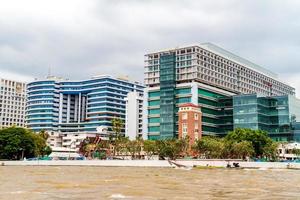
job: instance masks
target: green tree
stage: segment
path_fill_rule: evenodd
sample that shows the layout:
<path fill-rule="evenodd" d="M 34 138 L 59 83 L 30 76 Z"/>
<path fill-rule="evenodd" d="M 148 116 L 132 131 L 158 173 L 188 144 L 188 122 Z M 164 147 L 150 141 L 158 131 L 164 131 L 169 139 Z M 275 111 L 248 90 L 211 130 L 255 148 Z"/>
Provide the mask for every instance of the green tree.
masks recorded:
<path fill-rule="evenodd" d="M 237 158 L 244 159 L 247 157 L 251 157 L 255 154 L 254 149 L 251 142 L 247 141 L 243 141 L 239 142 L 233 143 L 232 148 L 233 158 Z"/>
<path fill-rule="evenodd" d="M 112 121 L 112 130 L 115 135 L 113 136 L 116 138 L 122 137 L 121 136 L 122 128 L 124 127 L 124 123 L 122 119 L 118 118 L 113 118 Z"/>
<path fill-rule="evenodd" d="M 115 145 L 114 146 L 113 154 L 115 157 L 116 152 L 120 151 L 121 147 L 120 144 L 125 141 L 122 141 L 122 137 L 121 132 L 124 125 L 123 121 L 121 121 L 123 120 L 119 118 L 115 118 L 113 119 L 112 120 L 112 128 L 114 135 L 112 138 L 110 137 L 111 142 Z"/>
<path fill-rule="evenodd" d="M 222 158 L 222 157 L 224 153 L 225 146 L 223 140 L 219 138 L 210 136 L 205 136 L 207 137 L 202 137 L 201 140 L 197 140 L 194 146 L 193 147 L 194 150 L 198 152 L 201 156 L 209 159 L 214 158 Z"/>
<path fill-rule="evenodd" d="M 298 149 L 294 148 L 292 151 L 292 153 L 296 155 L 298 157 L 300 157 L 300 149 Z"/>
<path fill-rule="evenodd" d="M 158 148 L 155 141 L 151 140 L 145 140 L 143 144 L 143 146 L 144 144 L 143 149 L 149 160 L 150 159 L 151 159 L 152 156 L 156 154 L 157 154 L 158 150 Z"/>
<path fill-rule="evenodd" d="M 125 145 L 126 151 L 127 152 L 130 154 L 132 159 L 136 159 L 136 158 L 140 159 L 141 155 L 141 153 L 143 145 L 143 140 L 138 138 L 136 140 L 130 141 L 129 138 Z"/>
<path fill-rule="evenodd" d="M 265 148 L 264 147 L 269 145 L 273 143 L 273 142 L 266 132 L 261 130 L 255 130 L 238 128 L 233 131 L 229 132 L 225 137 L 225 140 L 234 142 L 238 142 L 247 141 L 251 143 L 253 147 L 255 153 L 253 154 L 257 157 L 259 157 L 263 156 Z"/>
<path fill-rule="evenodd" d="M 49 134 L 44 130 L 42 130 L 37 134 L 44 139 L 46 142 L 49 137 Z"/>
<path fill-rule="evenodd" d="M 177 145 L 179 145 L 181 152 L 181 156 L 183 156 L 184 157 L 189 155 L 191 147 L 190 144 L 190 140 L 189 136 L 185 136 L 187 137 L 179 139 L 178 138 Z"/>
<path fill-rule="evenodd" d="M 50 146 L 46 146 L 43 151 L 43 155 L 47 155 L 47 156 L 51 154 L 52 152 L 52 150 Z"/>
<path fill-rule="evenodd" d="M 32 133 L 31 134 L 32 139 L 33 137 L 34 143 L 34 147 L 35 145 L 34 152 L 35 156 L 39 156 L 44 157 L 42 156 L 48 155 L 52 152 L 51 148 L 47 146 L 45 138 L 44 139 L 43 135 Z"/>
<path fill-rule="evenodd" d="M 181 156 L 183 149 L 184 145 L 183 145 L 182 141 L 175 139 L 168 139 L 166 140 L 157 140 L 156 142 L 158 154 L 160 159 L 164 159 L 168 158 L 172 160 L 173 160 Z"/>
<path fill-rule="evenodd" d="M 269 160 L 270 160 L 274 161 L 277 160 L 278 156 L 278 148 L 279 144 L 275 142 L 271 141 L 270 142 L 266 144 L 263 148 L 263 155 L 261 155 Z"/>
<path fill-rule="evenodd" d="M 111 152 L 110 151 L 111 144 L 109 140 L 101 140 L 96 147 L 96 151 L 98 151 L 100 156 L 99 155 L 99 159 L 105 159 L 108 155 L 109 157 Z"/>
<path fill-rule="evenodd" d="M 32 157 L 36 154 L 35 150 L 36 146 L 33 134 L 35 134 L 26 129 L 17 127 L 9 127 L 11 128 L 7 128 L 0 130 L 0 158 L 3 159 L 12 159 L 14 160 L 21 159 L 24 157 Z"/>

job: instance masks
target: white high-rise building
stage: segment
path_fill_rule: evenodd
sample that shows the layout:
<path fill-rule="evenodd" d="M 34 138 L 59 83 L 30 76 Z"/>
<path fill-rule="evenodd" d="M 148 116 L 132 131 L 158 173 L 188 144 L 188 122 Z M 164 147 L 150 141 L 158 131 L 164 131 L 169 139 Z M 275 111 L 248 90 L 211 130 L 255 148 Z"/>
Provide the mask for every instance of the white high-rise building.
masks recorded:
<path fill-rule="evenodd" d="M 126 99 L 125 97 L 126 105 L 126 109 L 125 136 L 129 137 L 130 140 L 134 140 L 138 137 L 142 137 L 146 139 L 143 135 L 143 93 L 141 93 L 134 91 L 135 92 L 130 92 L 128 93 Z"/>
<path fill-rule="evenodd" d="M 14 125 L 15 125 L 19 127 L 25 127 L 25 120 L 26 88 L 26 84 L 22 82 L 11 80 L 0 78 L 0 129 Z"/>

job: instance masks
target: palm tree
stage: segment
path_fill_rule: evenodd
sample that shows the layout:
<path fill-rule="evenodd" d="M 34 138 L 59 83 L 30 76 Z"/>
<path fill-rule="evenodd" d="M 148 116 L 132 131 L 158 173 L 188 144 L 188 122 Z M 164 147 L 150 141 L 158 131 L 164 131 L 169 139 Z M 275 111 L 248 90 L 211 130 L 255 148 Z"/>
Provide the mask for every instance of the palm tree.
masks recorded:
<path fill-rule="evenodd" d="M 39 132 L 39 136 L 42 137 L 46 142 L 49 137 L 49 135 L 44 129 Z"/>
<path fill-rule="evenodd" d="M 114 145 L 113 156 L 115 156 L 117 150 L 118 152 L 119 148 L 121 141 L 121 132 L 124 125 L 123 121 L 121 121 L 123 120 L 119 118 L 116 118 L 112 119 L 112 129 L 114 133 Z M 110 137 L 111 143 L 113 138 L 111 138 Z"/>

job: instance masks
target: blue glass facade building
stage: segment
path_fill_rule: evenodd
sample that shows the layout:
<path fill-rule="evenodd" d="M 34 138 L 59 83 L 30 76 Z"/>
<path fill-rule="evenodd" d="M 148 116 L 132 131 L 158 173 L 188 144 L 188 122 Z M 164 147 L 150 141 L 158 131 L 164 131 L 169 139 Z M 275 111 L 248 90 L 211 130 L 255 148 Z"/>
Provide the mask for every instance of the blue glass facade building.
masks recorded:
<path fill-rule="evenodd" d="M 27 101 L 26 116 L 27 126 L 31 129 L 35 131 L 45 130 L 49 131 L 70 132 L 96 132 L 97 127 L 102 126 L 111 127 L 111 119 L 116 117 L 125 120 L 125 107 L 126 103 L 124 99 L 128 92 L 135 91 L 143 93 L 144 86 L 137 82 L 131 82 L 127 80 L 115 78 L 110 76 L 100 76 L 88 80 L 80 81 L 71 81 L 51 78 L 53 79 L 41 80 L 32 82 L 27 85 Z"/>
<path fill-rule="evenodd" d="M 267 97 L 259 96 L 255 94 L 251 94 L 247 95 L 241 95 L 233 96 L 233 116 L 234 128 L 248 128 L 256 130 L 262 130 L 266 131 L 273 140 L 278 141 L 299 141 L 299 136 L 300 108 L 300 100 L 296 99 L 295 96 L 290 95 L 276 96 Z"/>

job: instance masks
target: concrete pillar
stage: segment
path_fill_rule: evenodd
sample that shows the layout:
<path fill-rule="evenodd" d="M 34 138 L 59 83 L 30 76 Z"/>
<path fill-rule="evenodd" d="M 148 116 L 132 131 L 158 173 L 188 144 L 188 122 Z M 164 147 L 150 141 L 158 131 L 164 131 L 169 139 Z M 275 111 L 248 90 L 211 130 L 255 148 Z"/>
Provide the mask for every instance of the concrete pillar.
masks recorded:
<path fill-rule="evenodd" d="M 67 96 L 67 123 L 71 122 L 70 121 L 70 110 L 71 96 L 69 93 Z"/>
<path fill-rule="evenodd" d="M 78 117 L 77 119 L 78 121 L 79 124 L 81 120 L 81 102 L 82 100 L 81 93 L 79 93 L 78 102 L 78 116 L 77 114 Z"/>
<path fill-rule="evenodd" d="M 192 82 L 191 87 L 191 92 L 192 96 L 191 99 L 191 103 L 196 104 L 194 105 L 198 105 L 198 84 L 196 82 Z"/>
<path fill-rule="evenodd" d="M 85 111 L 86 101 L 86 97 L 84 96 L 82 96 L 82 101 L 81 106 L 82 104 L 81 109 L 81 120 L 84 121 L 86 117 L 85 116 Z"/>
<path fill-rule="evenodd" d="M 75 98 L 74 107 L 74 122 L 76 122 L 78 118 L 77 113 L 78 115 L 77 111 L 78 113 L 78 97 L 76 94 Z"/>
<path fill-rule="evenodd" d="M 147 140 L 148 138 L 148 89 L 146 88 L 144 89 L 143 106 L 143 118 L 142 116 L 143 120 L 143 125 L 142 130 L 143 128 L 143 132 L 142 136 L 144 140 Z"/>
<path fill-rule="evenodd" d="M 59 96 L 59 123 L 62 123 L 62 121 L 63 115 L 62 117 L 63 113 L 63 93 L 60 93 Z"/>

